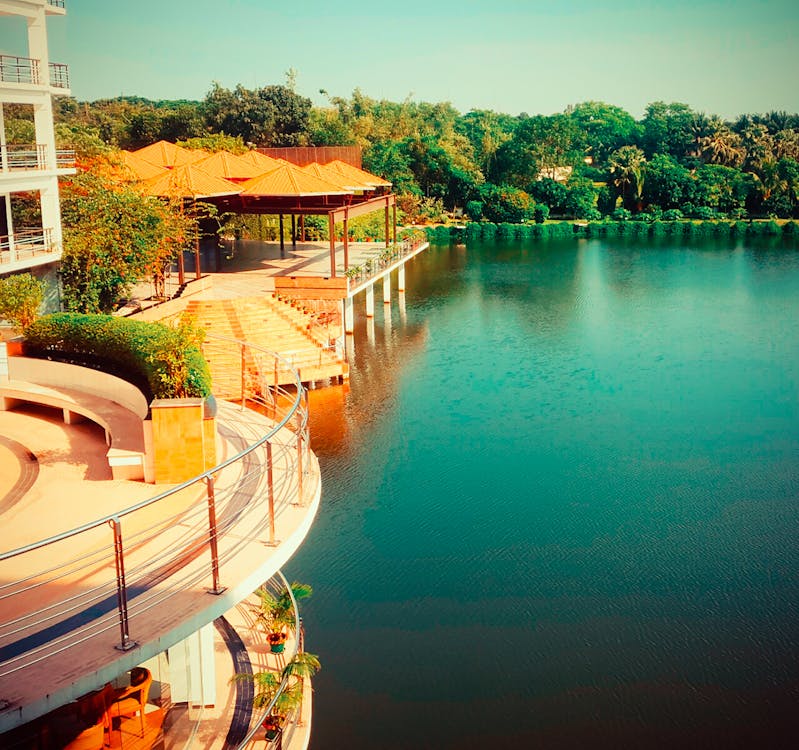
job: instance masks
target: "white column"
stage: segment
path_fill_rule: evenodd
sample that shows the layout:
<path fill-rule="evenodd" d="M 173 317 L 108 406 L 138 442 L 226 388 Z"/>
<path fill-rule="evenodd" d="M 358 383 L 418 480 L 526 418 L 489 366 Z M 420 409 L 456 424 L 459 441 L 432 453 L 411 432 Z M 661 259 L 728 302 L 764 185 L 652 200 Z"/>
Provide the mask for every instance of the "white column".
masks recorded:
<path fill-rule="evenodd" d="M 398 270 L 398 291 L 402 293 L 406 290 L 405 281 L 405 264 L 403 263 Z"/>
<path fill-rule="evenodd" d="M 354 333 L 354 309 L 352 297 L 348 297 L 344 299 L 344 329 L 346 334 L 350 335 Z"/>
<path fill-rule="evenodd" d="M 55 249 L 62 250 L 62 240 L 60 207 L 58 194 L 57 179 L 53 178 L 53 184 L 41 190 L 40 195 L 42 226 L 43 230 L 52 230 L 51 238 Z"/>
<path fill-rule="evenodd" d="M 407 318 L 406 309 L 406 296 L 404 291 L 400 291 L 398 295 L 399 308 L 400 314 L 400 319 L 404 324 Z"/>
<path fill-rule="evenodd" d="M 390 274 L 387 272 L 383 278 L 383 300 L 385 304 L 390 304 L 391 300 L 391 289 Z"/>
<path fill-rule="evenodd" d="M 366 314 L 368 318 L 374 318 L 374 284 L 372 283 L 367 287 L 366 292 Z"/>
<path fill-rule="evenodd" d="M 168 650 L 169 655 L 171 695 L 173 702 L 186 702 L 193 706 L 213 706 L 216 701 L 216 681 L 214 651 L 214 626 L 209 624 Z"/>
<path fill-rule="evenodd" d="M 0 102 L 0 150 L 2 153 L 0 155 L 0 168 L 3 171 L 7 171 L 8 164 L 7 163 L 6 141 L 3 106 L 2 102 Z"/>

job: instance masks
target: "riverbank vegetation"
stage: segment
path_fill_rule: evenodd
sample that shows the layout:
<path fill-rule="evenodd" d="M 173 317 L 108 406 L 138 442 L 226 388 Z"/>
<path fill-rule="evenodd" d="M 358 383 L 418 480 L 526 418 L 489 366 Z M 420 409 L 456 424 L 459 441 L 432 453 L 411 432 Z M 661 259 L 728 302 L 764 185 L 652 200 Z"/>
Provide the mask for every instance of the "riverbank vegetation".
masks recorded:
<path fill-rule="evenodd" d="M 357 90 L 349 97 L 327 96 L 327 105 L 319 107 L 295 91 L 291 75 L 287 85 L 227 89 L 214 83 L 203 101 L 150 101 L 136 96 L 80 103 L 71 99 L 57 100 L 59 141 L 91 155 L 109 146 L 134 149 L 162 139 L 226 144 L 233 146 L 356 145 L 362 147 L 364 167 L 391 180 L 407 221 L 437 221 L 447 212 L 497 222 L 534 219 L 536 205 L 551 216 L 591 220 L 620 211 L 673 220 L 678 215 L 694 219 L 799 216 L 799 115 L 782 112 L 743 114 L 731 120 L 696 111 L 684 103 L 652 102 L 639 119 L 614 104 L 586 101 L 553 115 L 508 114 L 478 109 L 461 114 L 448 103 L 374 100 Z M 10 113 L 5 120 L 8 133 L 22 142 L 32 125 Z"/>

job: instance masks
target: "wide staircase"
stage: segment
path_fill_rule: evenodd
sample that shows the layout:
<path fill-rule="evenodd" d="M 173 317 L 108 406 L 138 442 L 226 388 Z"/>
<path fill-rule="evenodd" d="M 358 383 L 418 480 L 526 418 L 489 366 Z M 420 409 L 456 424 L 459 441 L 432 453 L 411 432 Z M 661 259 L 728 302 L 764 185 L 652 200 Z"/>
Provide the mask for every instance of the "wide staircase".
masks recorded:
<path fill-rule="evenodd" d="M 220 300 L 191 300 L 183 314 L 193 319 L 198 326 L 210 334 L 237 339 L 279 353 L 298 374 L 302 382 L 307 383 L 348 377 L 348 365 L 336 352 L 328 337 L 329 328 L 319 325 L 318 316 L 292 305 L 290 301 L 278 299 L 273 294 L 261 297 Z M 247 379 L 259 378 L 266 385 L 282 385 L 294 382 L 290 369 L 262 372 L 258 362 L 247 354 L 244 363 L 229 349 L 218 351 L 210 346 L 206 354 L 214 382 L 231 381 L 231 373 L 241 373 L 243 363 Z"/>

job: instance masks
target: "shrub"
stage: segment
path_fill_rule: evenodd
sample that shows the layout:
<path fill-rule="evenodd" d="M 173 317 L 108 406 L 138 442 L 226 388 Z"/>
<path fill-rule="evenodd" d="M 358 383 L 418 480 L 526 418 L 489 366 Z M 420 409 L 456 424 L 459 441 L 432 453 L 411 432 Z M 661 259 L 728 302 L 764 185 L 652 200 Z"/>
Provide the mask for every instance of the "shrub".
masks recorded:
<path fill-rule="evenodd" d="M 0 318 L 4 318 L 10 322 L 14 328 L 23 331 L 35 321 L 44 297 L 45 284 L 28 273 L 22 273 L 0 278 Z"/>
<path fill-rule="evenodd" d="M 466 216 L 474 222 L 480 221 L 483 215 L 483 204 L 481 201 L 473 200 L 466 203 L 465 210 Z"/>
<path fill-rule="evenodd" d="M 662 219 L 665 221 L 672 222 L 677 221 L 683 218 L 683 212 L 679 209 L 675 208 L 673 209 L 669 209 L 663 212 Z"/>
<path fill-rule="evenodd" d="M 550 213 L 550 209 L 548 205 L 539 203 L 535 205 L 534 212 L 534 219 L 537 224 L 543 224 L 548 218 Z"/>
<path fill-rule="evenodd" d="M 716 218 L 716 211 L 708 206 L 699 206 L 694 208 L 692 216 L 694 218 L 707 221 Z"/>
<path fill-rule="evenodd" d="M 614 221 L 620 222 L 629 221 L 632 216 L 631 212 L 627 209 L 622 207 L 618 207 L 612 212 L 611 217 Z"/>
<path fill-rule="evenodd" d="M 26 351 L 32 356 L 58 360 L 102 370 L 134 384 L 149 398 L 206 397 L 211 396 L 211 380 L 208 366 L 199 348 L 204 333 L 189 324 L 183 324 L 178 328 L 171 328 L 166 325 L 104 315 L 69 313 L 57 313 L 40 318 L 26 329 Z"/>

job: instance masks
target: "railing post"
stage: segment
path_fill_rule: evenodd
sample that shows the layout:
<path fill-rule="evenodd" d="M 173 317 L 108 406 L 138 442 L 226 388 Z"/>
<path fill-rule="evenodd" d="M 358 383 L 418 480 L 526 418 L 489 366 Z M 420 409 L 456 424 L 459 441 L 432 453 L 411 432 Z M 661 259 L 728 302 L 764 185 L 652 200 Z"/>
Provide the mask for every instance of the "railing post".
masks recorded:
<path fill-rule="evenodd" d="M 272 443 L 269 439 L 266 443 L 267 465 L 267 480 L 268 502 L 269 528 L 269 545 L 272 546 L 276 545 L 275 532 L 275 517 L 274 494 L 273 465 Z"/>
<path fill-rule="evenodd" d="M 120 643 L 114 647 L 122 651 L 127 651 L 135 648 L 138 644 L 129 638 L 129 625 L 124 564 L 124 552 L 122 539 L 121 524 L 119 518 L 113 518 L 109 522 L 113 529 L 114 541 L 114 549 L 118 610 L 120 626 Z"/>
<path fill-rule="evenodd" d="M 240 347 L 241 379 L 240 388 L 241 386 L 241 405 L 240 403 L 241 410 L 244 410 L 246 398 L 245 387 L 246 365 L 246 355 L 245 344 L 241 342 Z"/>
<path fill-rule="evenodd" d="M 209 536 L 212 567 L 212 587 L 208 592 L 216 595 L 220 594 L 226 590 L 226 587 L 220 587 L 218 550 L 217 539 L 217 527 L 215 505 L 215 493 L 214 480 L 213 476 L 206 476 L 208 506 L 209 526 Z"/>

